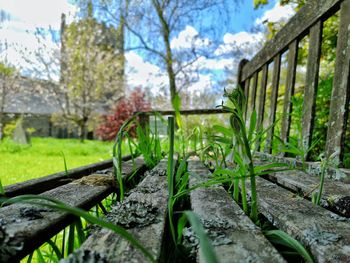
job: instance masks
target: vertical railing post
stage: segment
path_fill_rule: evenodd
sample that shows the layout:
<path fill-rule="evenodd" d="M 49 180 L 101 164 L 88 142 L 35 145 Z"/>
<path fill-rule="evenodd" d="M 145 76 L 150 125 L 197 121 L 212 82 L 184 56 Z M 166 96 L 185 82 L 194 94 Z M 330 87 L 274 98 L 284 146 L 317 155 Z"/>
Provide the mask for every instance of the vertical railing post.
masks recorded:
<path fill-rule="evenodd" d="M 263 120 L 265 105 L 266 90 L 267 86 L 268 72 L 268 64 L 265 64 L 262 69 L 262 74 L 260 91 L 259 98 L 259 103 L 257 107 L 257 120 L 256 127 L 258 131 L 262 130 L 263 128 Z M 259 150 L 260 144 L 260 140 L 257 140 L 256 145 L 256 149 Z"/>
<path fill-rule="evenodd" d="M 286 81 L 286 86 L 284 100 L 283 108 L 283 112 L 281 126 L 281 138 L 282 142 L 287 144 L 290 131 L 292 104 L 291 99 L 294 93 L 296 74 L 297 63 L 298 51 L 298 42 L 297 38 L 289 45 L 288 60 L 288 65 Z M 280 155 L 282 156 L 285 154 L 281 151 Z"/>
<path fill-rule="evenodd" d="M 321 51 L 322 31 L 322 22 L 320 19 L 317 23 L 310 28 L 309 48 L 307 64 L 306 80 L 303 106 L 302 119 L 302 138 L 301 147 L 305 150 L 309 148 L 311 144 L 312 140 L 312 134 L 314 121 L 316 96 L 318 84 Z M 307 154 L 303 158 L 308 158 Z"/>
<path fill-rule="evenodd" d="M 249 95 L 247 99 L 247 103 L 246 118 L 246 119 L 249 124 L 250 119 L 250 115 L 253 111 L 255 109 L 255 105 L 256 93 L 258 81 L 258 72 L 256 72 L 253 74 L 252 83 L 253 81 L 252 86 L 249 86 Z M 248 103 L 251 102 L 251 104 Z M 250 97 L 250 101 L 249 99 Z"/>
<path fill-rule="evenodd" d="M 247 82 L 249 82 L 249 79 L 245 80 L 242 80 L 243 68 L 248 62 L 248 60 L 246 59 L 242 59 L 239 63 L 238 67 L 237 76 L 237 87 L 241 88 L 243 91 L 247 100 L 247 95 L 249 91 L 248 92 L 249 86 L 250 85 L 246 86 Z M 243 110 L 246 111 L 246 108 Z"/>
<path fill-rule="evenodd" d="M 338 36 L 336 55 L 336 60 L 333 84 L 330 107 L 330 111 L 327 134 L 326 147 L 326 156 L 335 155 L 336 161 L 341 161 L 344 149 L 343 144 L 345 137 L 345 133 L 347 124 L 349 100 L 350 78 L 350 0 L 346 0 L 341 4 L 340 17 L 340 26 Z"/>
<path fill-rule="evenodd" d="M 281 60 L 281 55 L 280 53 L 275 56 L 274 61 L 273 77 L 272 82 L 272 88 L 270 104 L 270 114 L 268 117 L 268 126 L 272 126 L 271 127 L 267 132 L 265 148 L 265 152 L 270 153 L 272 152 L 272 146 L 274 131 L 274 125 L 276 113 L 277 99 L 279 83 L 280 78 Z"/>
<path fill-rule="evenodd" d="M 146 112 L 141 112 L 139 116 L 139 122 L 140 126 L 143 130 L 146 136 L 148 136 L 147 132 L 150 128 L 150 114 Z M 146 128 L 148 127 L 149 129 Z"/>

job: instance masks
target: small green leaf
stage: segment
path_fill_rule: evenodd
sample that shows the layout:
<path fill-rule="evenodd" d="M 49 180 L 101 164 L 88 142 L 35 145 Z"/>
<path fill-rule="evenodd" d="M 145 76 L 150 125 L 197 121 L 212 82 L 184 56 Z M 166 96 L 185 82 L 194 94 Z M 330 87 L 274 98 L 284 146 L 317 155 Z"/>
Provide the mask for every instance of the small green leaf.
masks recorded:
<path fill-rule="evenodd" d="M 283 231 L 279 230 L 271 230 L 264 232 L 264 234 L 272 243 L 280 244 L 288 247 L 293 249 L 298 252 L 298 254 L 304 258 L 307 263 L 314 263 L 314 261 L 312 257 L 302 244 L 289 235 Z"/>
<path fill-rule="evenodd" d="M 202 256 L 203 254 L 204 262 L 212 263 L 216 263 L 219 262 L 216 255 L 213 247 L 200 221 L 196 215 L 193 212 L 189 211 L 185 211 L 184 213 L 187 217 L 192 227 L 192 228 L 199 239 L 199 243 Z"/>
<path fill-rule="evenodd" d="M 0 196 L 3 195 L 5 195 L 5 191 L 2 184 L 1 179 L 0 180 Z"/>

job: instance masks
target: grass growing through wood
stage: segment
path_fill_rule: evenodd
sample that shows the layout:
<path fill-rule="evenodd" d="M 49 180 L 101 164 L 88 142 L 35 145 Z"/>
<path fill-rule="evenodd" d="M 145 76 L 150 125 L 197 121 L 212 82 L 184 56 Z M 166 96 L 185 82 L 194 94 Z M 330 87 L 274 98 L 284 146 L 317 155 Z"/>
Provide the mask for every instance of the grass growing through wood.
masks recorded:
<path fill-rule="evenodd" d="M 24 195 L 15 197 L 8 199 L 0 198 L 0 203 L 6 204 L 23 203 L 27 203 L 29 204 L 43 206 L 48 208 L 70 213 L 78 217 L 84 218 L 89 223 L 98 225 L 111 230 L 125 239 L 130 242 L 133 246 L 141 251 L 145 256 L 148 259 L 152 262 L 156 262 L 153 255 L 151 251 L 149 251 L 136 239 L 125 229 L 102 219 L 94 216 L 83 210 L 82 209 L 70 206 L 52 198 L 42 196 L 30 195 Z M 69 241 L 70 244 L 73 241 Z"/>
<path fill-rule="evenodd" d="M 76 139 L 34 138 L 32 140 L 32 145 L 25 145 L 17 144 L 10 140 L 6 139 L 0 143 L 0 178 L 4 186 L 44 176 L 53 173 L 64 171 L 64 166 L 62 158 L 62 152 L 64 153 L 68 169 L 70 169 L 112 158 L 112 153 L 111 149 L 112 143 L 108 142 L 94 141 L 86 140 L 83 144 Z M 125 148 L 124 153 L 128 154 L 129 150 Z"/>
<path fill-rule="evenodd" d="M 142 154 L 145 163 L 148 168 L 152 168 L 159 162 L 162 157 L 161 145 L 159 137 L 157 133 L 157 128 L 155 134 L 151 133 L 149 125 L 141 126 L 138 122 L 137 118 L 142 114 L 141 112 L 134 115 L 126 121 L 124 123 L 119 130 L 116 136 L 112 151 L 113 155 L 113 162 L 114 174 L 119 187 L 120 194 L 119 199 L 121 202 L 124 198 L 124 187 L 122 175 L 122 160 L 123 138 L 126 136 L 130 153 L 133 154 L 132 143 L 136 148 L 135 155 Z M 133 143 L 130 135 L 129 134 L 129 129 L 136 125 L 137 143 Z M 132 155 L 132 160 L 134 164 L 134 158 Z"/>
<path fill-rule="evenodd" d="M 245 182 L 246 178 L 250 178 L 250 217 L 252 221 L 259 225 L 258 216 L 256 181 L 254 177 L 278 171 L 275 168 L 284 170 L 289 169 L 286 164 L 272 163 L 265 165 L 255 165 L 253 157 L 255 151 L 255 147 L 260 147 L 256 144 L 272 126 L 264 130 L 259 129 L 256 125 L 257 116 L 254 109 L 248 117 L 249 120 L 248 127 L 246 127 L 247 120 L 243 111 L 246 107 L 246 101 L 242 90 L 238 88 L 231 93 L 225 91 L 225 95 L 229 100 L 229 104 L 221 106 L 231 113 L 230 120 L 231 129 L 219 126 L 215 127 L 218 132 L 223 134 L 223 136 L 214 136 L 211 148 L 219 147 L 216 145 L 224 144 L 225 153 L 220 146 L 221 153 L 221 158 L 226 159 L 230 152 L 231 158 L 230 158 L 234 165 L 233 169 L 228 169 L 222 166 L 222 162 L 212 175 L 217 176 L 217 181 L 212 180 L 213 184 L 232 178 L 234 191 L 233 196 L 236 202 L 241 201 L 242 207 L 245 213 L 248 214 L 248 206 Z M 280 230 L 271 230 L 264 233 L 271 242 L 278 244 L 282 244 L 293 249 L 302 256 L 308 263 L 313 261 L 312 257 L 300 243 L 286 233 Z M 216 160 L 220 154 L 218 153 L 211 156 Z M 241 195 L 239 200 L 239 189 Z M 218 160 L 214 161 L 218 164 Z"/>

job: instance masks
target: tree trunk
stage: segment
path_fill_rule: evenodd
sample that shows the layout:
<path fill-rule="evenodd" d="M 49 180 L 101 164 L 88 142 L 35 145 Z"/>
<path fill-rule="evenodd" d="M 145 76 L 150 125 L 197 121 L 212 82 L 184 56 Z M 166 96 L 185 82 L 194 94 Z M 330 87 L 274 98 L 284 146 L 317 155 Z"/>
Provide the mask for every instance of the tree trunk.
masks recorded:
<path fill-rule="evenodd" d="M 169 83 L 171 102 L 174 107 L 174 100 L 177 93 L 175 77 L 175 73 L 173 67 L 173 56 L 172 51 L 170 45 L 170 33 L 169 26 L 163 15 L 163 10 L 162 8 L 157 1 L 153 1 L 153 4 L 156 9 L 157 14 L 162 26 L 162 31 L 163 39 L 166 49 L 166 63 L 168 76 L 169 80 Z"/>

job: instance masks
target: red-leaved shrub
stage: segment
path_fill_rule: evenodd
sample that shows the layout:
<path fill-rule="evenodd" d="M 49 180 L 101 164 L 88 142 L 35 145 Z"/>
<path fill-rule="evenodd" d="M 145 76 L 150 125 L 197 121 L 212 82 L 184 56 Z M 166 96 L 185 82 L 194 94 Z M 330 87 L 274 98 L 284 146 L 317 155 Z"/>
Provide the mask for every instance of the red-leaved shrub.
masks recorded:
<path fill-rule="evenodd" d="M 129 98 L 124 98 L 120 99 L 113 109 L 111 114 L 107 114 L 102 116 L 101 125 L 97 128 L 96 133 L 102 140 L 106 140 L 110 141 L 114 139 L 123 123 L 132 116 L 134 112 L 141 111 L 148 111 L 152 109 L 149 102 L 145 100 L 145 92 L 140 89 L 141 88 L 137 88 L 130 94 Z M 135 127 L 132 127 L 129 132 L 130 135 L 133 136 L 135 135 Z"/>

